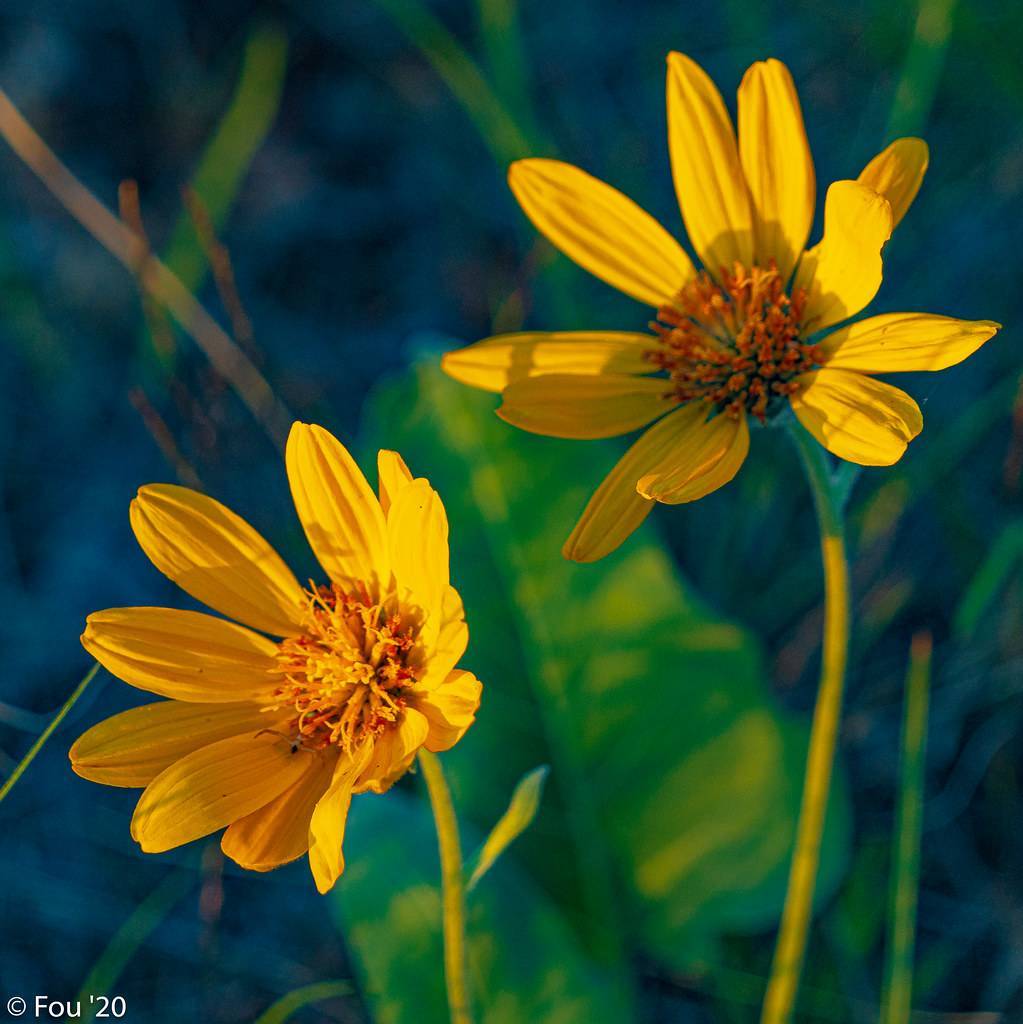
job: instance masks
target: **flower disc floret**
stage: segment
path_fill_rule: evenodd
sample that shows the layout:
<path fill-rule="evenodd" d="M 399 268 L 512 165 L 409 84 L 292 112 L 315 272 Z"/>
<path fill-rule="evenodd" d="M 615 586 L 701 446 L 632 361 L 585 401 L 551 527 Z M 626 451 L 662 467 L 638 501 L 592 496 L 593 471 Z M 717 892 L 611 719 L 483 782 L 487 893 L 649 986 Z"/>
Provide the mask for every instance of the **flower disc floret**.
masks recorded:
<path fill-rule="evenodd" d="M 274 690 L 274 702 L 266 707 L 269 712 L 292 708 L 295 716 L 289 723 L 289 737 L 295 746 L 317 751 L 334 744 L 347 753 L 399 722 L 409 691 L 417 682 L 416 663 L 422 659 L 417 647 L 415 617 L 402 610 L 395 600 L 374 603 L 365 584 L 350 592 L 335 584 L 307 589 L 308 603 L 304 632 L 279 643 L 277 659 L 285 681 Z"/>
<path fill-rule="evenodd" d="M 706 400 L 734 419 L 744 411 L 764 422 L 783 406 L 783 400 L 798 390 L 797 377 L 824 362 L 820 346 L 804 342 L 799 334 L 806 303 L 806 290 L 798 287 L 788 294 L 774 260 L 765 267 L 745 267 L 736 261 L 730 271 L 723 268 L 717 279 L 702 270 L 680 290 L 671 302 L 661 306 L 651 327 L 656 335 L 656 346 L 646 353 L 651 364 L 667 373 L 680 403 Z"/>

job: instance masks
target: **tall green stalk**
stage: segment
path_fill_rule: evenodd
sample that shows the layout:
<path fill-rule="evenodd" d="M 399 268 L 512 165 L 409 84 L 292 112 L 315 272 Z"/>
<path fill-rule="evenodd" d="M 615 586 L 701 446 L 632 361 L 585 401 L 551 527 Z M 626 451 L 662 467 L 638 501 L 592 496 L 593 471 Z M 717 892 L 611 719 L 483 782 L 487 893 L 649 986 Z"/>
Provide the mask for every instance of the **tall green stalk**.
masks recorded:
<path fill-rule="evenodd" d="M 435 822 L 441 866 L 445 973 L 451 1024 L 472 1024 L 467 977 L 467 966 L 465 930 L 465 889 L 460 841 L 455 810 L 439 758 L 422 748 L 419 753 L 419 762 L 427 789 Z"/>
<path fill-rule="evenodd" d="M 824 575 L 825 609 L 821 674 L 810 739 L 798 825 L 781 923 L 761 1016 L 761 1024 L 787 1024 L 791 1021 L 807 946 L 841 712 L 850 628 L 849 588 L 844 523 L 844 506 L 850 482 L 832 473 L 825 452 L 795 419 L 787 426 L 799 452 L 814 499 L 819 528 Z"/>

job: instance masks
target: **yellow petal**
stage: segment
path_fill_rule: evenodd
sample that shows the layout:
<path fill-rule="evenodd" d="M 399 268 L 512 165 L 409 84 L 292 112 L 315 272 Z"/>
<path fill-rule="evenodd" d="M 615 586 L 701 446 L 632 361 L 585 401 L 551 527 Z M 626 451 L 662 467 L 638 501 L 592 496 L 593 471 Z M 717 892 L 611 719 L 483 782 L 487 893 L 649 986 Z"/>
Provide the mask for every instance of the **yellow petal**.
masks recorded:
<path fill-rule="evenodd" d="M 442 683 L 464 654 L 468 643 L 468 627 L 465 621 L 462 600 L 457 590 L 449 585 L 443 593 L 440 626 L 439 631 L 428 653 L 428 659 L 423 676 L 416 685 L 425 689 L 431 689 Z"/>
<path fill-rule="evenodd" d="M 95 782 L 118 787 L 144 787 L 174 762 L 200 748 L 222 739 L 274 727 L 275 721 L 254 703 L 198 704 L 170 700 L 158 702 L 131 709 L 100 722 L 82 735 L 72 746 L 69 755 L 73 770 L 80 776 Z"/>
<path fill-rule="evenodd" d="M 654 502 L 637 493 L 637 481 L 679 443 L 693 423 L 707 418 L 707 407 L 691 404 L 671 413 L 641 435 L 614 467 L 591 498 L 562 550 L 565 558 L 580 562 L 596 561 L 613 551 L 644 521 Z"/>
<path fill-rule="evenodd" d="M 329 891 L 343 871 L 344 861 L 342 849 L 347 818 L 354 783 L 372 752 L 372 744 L 366 743 L 355 753 L 354 758 L 344 755 L 339 758 L 328 789 L 316 804 L 310 821 L 309 832 L 309 863 L 318 890 L 322 895 Z"/>
<path fill-rule="evenodd" d="M 605 282 L 644 303 L 656 307 L 668 302 L 694 274 L 692 264 L 682 248 L 655 219 L 617 190 L 570 164 L 548 159 L 526 159 L 511 164 L 507 181 L 522 209 L 541 233 L 572 260 Z"/>
<path fill-rule="evenodd" d="M 667 100 L 669 150 L 676 193 L 688 235 L 706 269 L 714 276 L 737 260 L 749 267 L 753 258 L 753 216 L 749 193 L 740 161 L 734 129 L 720 94 L 708 75 L 689 57 L 673 51 L 668 57 Z"/>
<path fill-rule="evenodd" d="M 441 752 L 449 749 L 458 742 L 473 722 L 480 703 L 482 684 L 471 672 L 459 670 L 450 673 L 444 683 L 427 693 L 415 698 L 415 706 L 428 720 L 429 730 L 424 744 L 431 752 Z"/>
<path fill-rule="evenodd" d="M 306 853 L 309 846 L 309 828 L 313 810 L 329 786 L 337 760 L 337 753 L 330 751 L 308 759 L 306 770 L 291 786 L 268 804 L 230 825 L 224 833 L 221 844 L 222 852 L 244 868 L 257 871 L 267 871 L 294 860 Z"/>
<path fill-rule="evenodd" d="M 194 598 L 225 615 L 260 630 L 284 637 L 300 632 L 305 597 L 294 576 L 265 539 L 244 520 L 213 499 L 185 487 L 155 483 L 141 488 L 131 506 L 130 518 L 138 543 L 156 567 Z"/>
<path fill-rule="evenodd" d="M 110 672 L 132 686 L 173 699 L 204 703 L 218 703 L 259 698 L 276 684 L 276 643 L 241 626 L 202 613 L 162 608 L 136 607 L 103 610 L 89 616 L 81 641 L 86 650 Z"/>
<path fill-rule="evenodd" d="M 893 229 L 901 220 L 917 195 L 927 169 L 929 160 L 928 146 L 924 140 L 912 137 L 897 139 L 870 161 L 857 180 L 887 198 L 892 208 L 892 225 Z"/>
<path fill-rule="evenodd" d="M 408 483 L 412 481 L 413 476 L 399 453 L 390 450 L 382 449 L 378 453 L 378 480 L 379 498 L 382 511 L 385 517 L 395 496 Z"/>
<path fill-rule="evenodd" d="M 746 415 L 742 414 L 736 419 L 720 414 L 709 421 L 694 423 L 672 451 L 666 453 L 658 464 L 638 481 L 637 490 L 642 496 L 669 504 L 681 504 L 702 498 L 732 480 L 744 461 L 749 450 L 749 429 Z"/>
<path fill-rule="evenodd" d="M 390 580 L 385 519 L 380 504 L 359 468 L 343 445 L 323 427 L 295 422 L 289 436 L 286 452 L 287 470 L 295 506 L 310 545 L 320 564 L 333 581 L 346 588 L 355 589 L 364 583 L 373 597 L 388 589 Z"/>
<path fill-rule="evenodd" d="M 918 313 L 893 313 L 866 319 L 835 331 L 823 341 L 822 346 L 827 356 L 827 366 L 867 373 L 883 373 L 909 371 L 940 370 L 963 361 L 977 350 L 1000 329 L 1000 325 L 991 321 L 967 321 L 938 315 Z"/>
<path fill-rule="evenodd" d="M 838 181 L 830 186 L 826 197 L 824 231 L 821 242 L 803 256 L 796 278 L 797 287 L 804 287 L 809 293 L 803 322 L 807 331 L 814 332 L 854 315 L 871 301 L 879 289 L 882 278 L 881 248 L 891 235 L 892 217 L 889 201 L 869 188 L 854 181 Z"/>
<path fill-rule="evenodd" d="M 187 755 L 163 771 L 147 786 L 138 803 L 131 824 L 131 834 L 146 853 L 163 852 L 214 832 L 264 806 L 293 784 L 305 771 L 311 754 L 301 750 L 293 752 L 289 741 L 275 734 L 263 733 L 255 735 L 246 734 L 217 741 Z"/>
<path fill-rule="evenodd" d="M 813 163 L 797 93 L 789 70 L 781 61 L 771 59 L 753 64 L 745 74 L 738 92 L 738 136 L 740 157 L 752 200 L 756 224 L 755 235 L 756 260 L 764 266 L 771 257 L 776 260 L 782 280 L 786 281 L 808 238 L 813 218 L 816 189 Z"/>
<path fill-rule="evenodd" d="M 588 376 L 565 374 L 546 374 L 509 385 L 503 392 L 503 402 L 497 413 L 505 421 L 524 430 L 553 437 L 581 439 L 607 438 L 636 430 L 667 412 L 675 400 L 665 379 L 615 374 Z"/>
<path fill-rule="evenodd" d="M 438 494 L 425 479 L 419 478 L 404 488 L 390 508 L 387 523 L 391 559 L 398 588 L 408 591 L 426 614 L 424 638 L 428 643 L 436 637 L 441 627 L 444 597 L 449 584 L 448 524 L 444 507 Z"/>
<path fill-rule="evenodd" d="M 654 346 L 650 333 L 607 332 L 527 332 L 493 336 L 442 356 L 442 367 L 448 375 L 465 384 L 493 392 L 500 392 L 508 385 L 524 379 L 544 374 L 574 374 L 589 375 L 607 373 L 644 374 L 654 369 L 646 356 Z"/>
<path fill-rule="evenodd" d="M 839 457 L 858 464 L 872 466 L 891 465 L 900 459 L 908 444 L 922 430 L 922 415 L 914 400 L 898 388 L 852 371 L 825 368 L 799 377 L 802 389 L 790 398 L 793 410 L 804 427 L 826 448 Z"/>
<path fill-rule="evenodd" d="M 377 793 L 386 792 L 408 769 L 417 752 L 425 743 L 429 730 L 429 724 L 424 714 L 410 706 L 405 709 L 399 722 L 393 727 L 385 729 L 373 742 L 371 758 L 357 780 L 355 792 L 371 791 Z"/>

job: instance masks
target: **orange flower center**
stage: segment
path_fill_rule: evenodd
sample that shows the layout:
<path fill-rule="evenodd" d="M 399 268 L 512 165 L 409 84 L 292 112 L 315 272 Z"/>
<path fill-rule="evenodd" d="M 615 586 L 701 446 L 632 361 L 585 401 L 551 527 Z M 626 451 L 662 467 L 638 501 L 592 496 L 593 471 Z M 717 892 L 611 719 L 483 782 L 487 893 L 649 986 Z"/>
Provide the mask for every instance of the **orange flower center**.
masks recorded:
<path fill-rule="evenodd" d="M 416 641 L 417 628 L 404 621 L 394 602 L 374 603 L 363 584 L 352 594 L 335 585 L 307 589 L 308 603 L 304 633 L 279 642 L 277 658 L 284 681 L 274 692 L 275 701 L 266 710 L 294 709 L 288 732 L 294 746 L 318 751 L 334 743 L 348 752 L 395 724 L 400 719 L 408 689 L 416 683 L 418 655 Z"/>
<path fill-rule="evenodd" d="M 747 268 L 737 262 L 730 272 L 723 268 L 718 282 L 703 270 L 686 285 L 671 302 L 658 308 L 657 321 L 650 323 L 658 344 L 646 354 L 655 367 L 668 373 L 680 403 L 707 400 L 733 418 L 745 411 L 764 422 L 782 406 L 782 399 L 798 388 L 795 378 L 823 362 L 821 347 L 804 343 L 798 335 L 807 297 L 803 288 L 788 294 L 772 259 L 768 266 Z"/>

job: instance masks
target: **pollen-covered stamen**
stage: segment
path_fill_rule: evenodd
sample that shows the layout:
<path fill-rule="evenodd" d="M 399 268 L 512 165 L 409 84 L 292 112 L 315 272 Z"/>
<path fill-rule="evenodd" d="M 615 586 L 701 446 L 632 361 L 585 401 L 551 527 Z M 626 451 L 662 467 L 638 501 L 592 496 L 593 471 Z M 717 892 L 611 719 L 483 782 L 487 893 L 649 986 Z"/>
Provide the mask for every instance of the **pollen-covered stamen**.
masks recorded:
<path fill-rule="evenodd" d="M 374 602 L 363 585 L 353 594 L 336 585 L 309 588 L 303 634 L 279 642 L 277 658 L 283 681 L 275 690 L 267 711 L 294 710 L 288 729 L 293 744 L 308 749 L 321 749 L 333 743 L 348 752 L 399 720 L 409 688 L 416 684 L 415 655 L 417 627 L 392 601 Z"/>
<path fill-rule="evenodd" d="M 670 375 L 674 396 L 682 403 L 705 400 L 735 418 L 744 410 L 763 422 L 778 408 L 781 398 L 796 391 L 795 378 L 823 362 L 821 347 L 804 343 L 798 335 L 807 297 L 803 288 L 787 294 L 773 259 L 767 267 L 746 268 L 737 261 L 730 272 L 722 267 L 718 282 L 703 270 L 685 285 L 671 302 L 659 308 L 657 321 L 650 323 L 658 344 L 646 353 L 652 365 Z"/>

